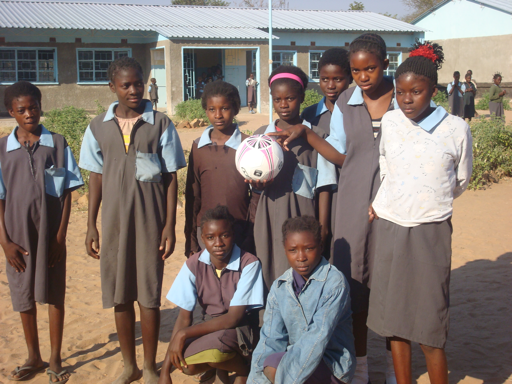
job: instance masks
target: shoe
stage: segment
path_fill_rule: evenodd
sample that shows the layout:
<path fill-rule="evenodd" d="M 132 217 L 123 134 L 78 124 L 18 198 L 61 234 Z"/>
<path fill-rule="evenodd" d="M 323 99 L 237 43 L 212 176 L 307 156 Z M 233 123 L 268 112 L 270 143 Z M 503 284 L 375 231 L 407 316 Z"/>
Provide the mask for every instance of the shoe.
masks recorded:
<path fill-rule="evenodd" d="M 24 381 L 28 380 L 37 374 L 43 371 L 49 366 L 48 363 L 43 363 L 43 366 L 39 367 L 26 366 L 22 367 L 16 367 L 14 371 L 14 375 L 16 375 L 20 373 L 26 372 L 26 373 L 19 377 L 14 377 L 10 376 L 9 379 L 11 381 Z"/>
<path fill-rule="evenodd" d="M 216 375 L 216 369 L 214 368 L 199 374 L 195 375 L 193 379 L 195 381 L 201 383 L 208 381 Z"/>
<path fill-rule="evenodd" d="M 58 379 L 64 375 L 68 373 L 66 369 L 63 369 L 60 373 L 56 373 L 56 372 L 48 368 L 46 372 L 49 377 L 49 384 L 54 384 L 58 383 L 61 384 L 65 384 L 69 379 L 69 377 L 63 380 L 54 382 L 53 380 L 52 382 L 52 375 L 56 377 Z"/>

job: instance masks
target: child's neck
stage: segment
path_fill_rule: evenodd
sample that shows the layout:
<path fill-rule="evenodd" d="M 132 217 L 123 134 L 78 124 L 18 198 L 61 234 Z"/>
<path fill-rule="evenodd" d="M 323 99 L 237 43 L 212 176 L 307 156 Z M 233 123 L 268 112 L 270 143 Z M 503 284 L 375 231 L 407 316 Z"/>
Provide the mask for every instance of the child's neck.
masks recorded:
<path fill-rule="evenodd" d="M 373 102 L 378 100 L 384 96 L 388 95 L 388 94 L 392 95 L 393 94 L 394 86 L 392 82 L 382 79 L 381 82 L 377 88 L 371 93 L 370 94 L 364 91 L 361 93 L 363 93 L 363 97 L 365 102 Z"/>
<path fill-rule="evenodd" d="M 35 142 L 39 140 L 42 130 L 42 128 L 40 124 L 39 124 L 36 130 L 33 132 L 28 131 L 18 126 L 18 127 L 15 132 L 16 137 L 18 141 L 21 145 L 25 145 L 25 142 L 28 142 L 31 147 Z"/>
<path fill-rule="evenodd" d="M 280 129 L 284 131 L 288 130 L 291 127 L 295 125 L 301 124 L 303 120 L 301 119 L 299 115 L 286 121 L 281 119 L 277 120 L 275 125 Z"/>
<path fill-rule="evenodd" d="M 138 117 L 143 113 L 145 108 L 144 103 L 143 101 L 136 109 L 129 108 L 129 107 L 120 103 L 116 106 L 114 111 L 116 116 L 120 118 L 128 119 L 132 119 Z"/>
<path fill-rule="evenodd" d="M 331 102 L 331 100 L 329 100 L 326 96 L 325 101 L 324 103 L 326 107 L 330 112 L 333 112 L 335 103 Z"/>
<path fill-rule="evenodd" d="M 210 136 L 211 141 L 217 145 L 224 145 L 230 138 L 233 134 L 237 126 L 234 122 L 230 126 L 222 129 L 215 128 L 211 131 Z"/>
<path fill-rule="evenodd" d="M 210 255 L 210 260 L 212 264 L 217 270 L 221 270 L 225 268 L 228 264 L 231 258 L 232 252 L 230 252 L 230 254 L 226 256 L 224 260 L 219 260 L 211 256 Z"/>

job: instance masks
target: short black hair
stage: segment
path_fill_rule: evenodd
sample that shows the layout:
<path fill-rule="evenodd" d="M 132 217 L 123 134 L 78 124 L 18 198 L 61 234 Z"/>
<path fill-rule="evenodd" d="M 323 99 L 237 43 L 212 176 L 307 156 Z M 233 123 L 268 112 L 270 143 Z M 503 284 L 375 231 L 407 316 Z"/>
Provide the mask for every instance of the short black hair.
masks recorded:
<path fill-rule="evenodd" d="M 371 53 L 376 55 L 380 61 L 382 61 L 387 58 L 386 49 L 386 44 L 382 37 L 374 33 L 366 33 L 361 35 L 351 42 L 349 50 L 351 55 L 358 52 L 362 51 Z"/>
<path fill-rule="evenodd" d="M 323 54 L 319 60 L 318 67 L 319 72 L 325 65 L 332 65 L 339 66 L 349 77 L 349 84 L 351 84 L 353 80 L 351 73 L 349 57 L 349 52 L 345 49 L 337 47 L 326 50 Z"/>
<path fill-rule="evenodd" d="M 469 71 L 472 75 L 473 71 L 470 69 L 466 71 L 468 72 L 466 73 L 469 73 Z"/>
<path fill-rule="evenodd" d="M 206 110 L 207 108 L 207 102 L 209 98 L 217 96 L 222 96 L 228 99 L 235 111 L 235 115 L 239 113 L 241 105 L 241 101 L 239 93 L 237 88 L 233 85 L 227 82 L 221 80 L 217 80 L 219 81 L 210 82 L 205 85 L 203 93 L 201 97 L 201 104 L 203 109 Z"/>
<path fill-rule="evenodd" d="M 282 230 L 283 243 L 285 243 L 287 237 L 290 233 L 309 232 L 313 235 L 316 241 L 320 245 L 322 245 L 321 236 L 321 224 L 312 216 L 306 215 L 288 219 L 283 223 Z"/>
<path fill-rule="evenodd" d="M 287 84 L 293 88 L 297 93 L 303 95 L 308 85 L 308 77 L 304 71 L 298 67 L 291 65 L 281 65 L 272 71 L 268 79 L 269 88 L 272 89 L 271 82 L 272 78 L 276 75 L 283 73 L 289 73 L 298 76 L 303 84 L 302 85 L 298 82 L 292 79 L 286 78 L 281 78 L 273 81 L 273 85 Z"/>
<path fill-rule="evenodd" d="M 215 208 L 210 209 L 205 212 L 201 218 L 200 227 L 203 228 L 204 224 L 212 221 L 225 220 L 227 221 L 229 225 L 231 230 L 233 230 L 235 219 L 230 213 L 227 206 L 221 205 L 218 204 Z"/>
<path fill-rule="evenodd" d="M 439 44 L 428 41 L 423 42 L 417 41 L 410 50 L 410 55 L 397 69 L 395 75 L 395 79 L 406 73 L 412 73 L 416 75 L 427 77 L 433 84 L 437 84 L 438 80 L 438 69 L 440 69 L 444 60 L 444 55 L 442 47 Z"/>
<path fill-rule="evenodd" d="M 22 96 L 31 96 L 38 101 L 41 106 L 42 94 L 38 87 L 31 83 L 26 81 L 20 81 L 11 85 L 5 89 L 4 98 L 4 105 L 8 111 L 12 109 L 12 104 L 13 100 L 18 98 Z"/>
<path fill-rule="evenodd" d="M 455 75 L 460 76 L 461 76 L 459 71 L 454 71 L 453 76 L 457 76 Z"/>
<path fill-rule="evenodd" d="M 502 80 L 502 74 L 499 72 L 498 72 L 494 74 L 493 78 L 494 80 L 500 77 L 501 77 Z"/>
<path fill-rule="evenodd" d="M 127 56 L 123 56 L 115 60 L 109 65 L 108 72 L 108 77 L 110 82 L 114 82 L 115 77 L 119 71 L 127 69 L 134 69 L 140 72 L 143 76 L 143 71 L 142 67 L 139 62 L 135 59 Z"/>

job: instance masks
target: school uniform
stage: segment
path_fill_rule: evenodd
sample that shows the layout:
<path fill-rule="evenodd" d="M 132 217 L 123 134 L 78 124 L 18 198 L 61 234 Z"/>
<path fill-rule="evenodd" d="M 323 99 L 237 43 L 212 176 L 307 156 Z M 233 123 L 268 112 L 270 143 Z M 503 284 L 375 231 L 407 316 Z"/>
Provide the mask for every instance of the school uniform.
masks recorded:
<path fill-rule="evenodd" d="M 367 326 L 382 336 L 390 337 L 395 336 L 437 348 L 444 348 L 449 326 L 449 288 L 451 264 L 452 202 L 464 192 L 472 174 L 472 139 L 469 126 L 461 119 L 448 114 L 441 106 L 432 113 L 418 124 L 412 121 L 399 110 L 388 112 L 383 118 L 380 151 L 380 176 L 383 181 L 372 206 L 380 219 L 375 220 L 377 226 L 376 255 Z"/>
<path fill-rule="evenodd" d="M 256 210 L 254 235 L 257 255 L 261 261 L 264 280 L 268 290 L 276 278 L 282 274 L 290 267 L 287 260 L 283 246 L 282 235 L 282 225 L 288 218 L 307 215 L 316 217 L 315 202 L 315 196 L 317 177 L 317 153 L 308 143 L 305 138 L 300 137 L 288 144 L 290 151 L 283 151 L 284 161 L 283 167 L 272 183 L 263 190 Z M 254 134 L 265 134 L 277 131 L 275 123 L 259 128 Z M 326 136 L 319 128 L 313 127 L 314 131 L 322 137 Z M 310 123 L 303 121 L 304 124 L 310 127 Z"/>
<path fill-rule="evenodd" d="M 138 300 L 143 307 L 156 308 L 160 306 L 164 262 L 161 257 L 163 252 L 158 249 L 166 219 L 166 198 L 162 174 L 175 172 L 186 165 L 179 137 L 172 122 L 163 114 L 152 109 L 152 103 L 148 100 L 143 100 L 145 110 L 133 127 L 129 137 L 129 144 L 126 148 L 115 111 L 118 102 L 113 103 L 106 112 L 99 115 L 92 120 L 84 135 L 79 166 L 92 172 L 102 174 L 102 239 L 100 263 L 101 271 L 103 307 L 108 308 Z"/>
<path fill-rule="evenodd" d="M 198 302 L 202 308 L 204 317 L 203 321 L 226 314 L 231 306 L 247 306 L 246 315 L 236 329 L 221 330 L 193 339 L 187 339 L 183 355 L 187 364 L 198 364 L 212 362 L 221 362 L 233 358 L 237 353 L 248 359 L 254 347 L 254 342 L 258 334 L 258 314 L 254 309 L 262 308 L 264 301 L 264 288 L 261 270 L 261 265 L 257 257 L 245 251 L 234 245 L 228 264 L 223 270 L 217 270 L 211 262 L 209 252 L 205 250 L 192 255 L 184 264 L 167 295 L 167 299 L 179 307 L 192 312 Z"/>
<path fill-rule="evenodd" d="M 152 83 L 153 84 L 150 84 L 148 91 L 150 96 L 150 100 L 153 102 L 158 102 L 158 87 L 157 85 Z"/>
<path fill-rule="evenodd" d="M 245 183 L 244 178 L 237 170 L 235 162 L 236 151 L 241 143 L 248 135 L 242 134 L 237 126 L 232 135 L 222 147 L 212 143 L 211 136 L 214 126 L 209 126 L 198 139 L 193 142 L 189 158 L 189 163 L 186 186 L 185 227 L 186 244 L 185 249 L 185 256 L 189 256 L 191 252 L 198 252 L 205 247 L 201 239 L 201 230 L 200 225 L 201 219 L 207 210 L 215 208 L 218 204 L 227 206 L 236 221 L 234 227 L 236 243 L 245 249 L 253 251 L 254 247 L 252 239 L 252 223 L 255 217 L 250 217 L 250 191 L 249 184 Z"/>
<path fill-rule="evenodd" d="M 471 81 L 470 85 L 466 84 L 466 87 L 471 87 L 474 92 L 465 92 L 463 96 L 464 109 L 463 114 L 463 118 L 470 118 L 470 119 L 475 117 L 476 110 L 475 109 L 475 96 L 476 88 L 472 82 Z"/>
<path fill-rule="evenodd" d="M 259 83 L 254 79 L 249 78 L 246 80 L 247 94 L 247 102 L 249 106 L 256 104 L 256 87 Z"/>
<path fill-rule="evenodd" d="M 458 82 L 461 91 L 455 90 L 452 94 L 448 96 L 449 105 L 451 110 L 451 114 L 462 118 L 464 111 L 464 100 L 463 95 L 465 92 L 466 87 L 465 83 Z M 449 83 L 447 87 L 447 92 L 450 92 L 454 85 L 454 81 Z"/>
<path fill-rule="evenodd" d="M 21 255 L 27 265 L 25 271 L 18 273 L 6 260 L 6 272 L 14 311 L 21 312 L 27 311 L 34 307 L 35 302 L 57 305 L 64 304 L 66 281 L 66 256 L 49 269 L 49 248 L 51 240 L 55 238 L 60 226 L 64 204 L 65 195 L 83 185 L 83 180 L 70 148 L 63 136 L 49 131 L 41 124 L 41 136 L 31 149 L 21 144 L 16 136 L 17 126 L 9 136 L 0 139 L 0 199 L 5 201 L 4 220 L 7 234 L 11 240 L 27 251 L 29 255 Z"/>
<path fill-rule="evenodd" d="M 503 91 L 500 87 L 495 84 L 493 84 L 490 89 L 489 93 L 490 93 L 489 109 L 491 115 L 494 114 L 498 117 L 504 117 L 503 96 L 499 96 L 499 94 Z"/>

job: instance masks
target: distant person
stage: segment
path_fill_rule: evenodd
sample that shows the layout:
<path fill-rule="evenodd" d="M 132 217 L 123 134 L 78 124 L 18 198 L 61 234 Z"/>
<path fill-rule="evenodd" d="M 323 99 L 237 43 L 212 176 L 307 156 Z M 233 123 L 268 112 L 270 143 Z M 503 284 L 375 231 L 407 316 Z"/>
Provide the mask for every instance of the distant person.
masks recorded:
<path fill-rule="evenodd" d="M 475 106 L 475 96 L 477 91 L 475 86 L 471 80 L 471 74 L 467 73 L 465 79 L 465 91 L 463 99 L 464 101 L 464 111 L 463 118 L 470 121 L 476 115 Z"/>
<path fill-rule="evenodd" d="M 205 78 L 201 77 L 198 77 L 198 81 L 195 85 L 195 91 L 196 99 L 201 99 L 202 96 L 204 91 L 205 83 L 203 80 Z"/>
<path fill-rule="evenodd" d="M 449 106 L 451 110 L 450 113 L 455 116 L 462 117 L 463 115 L 463 105 L 464 107 L 463 97 L 466 88 L 465 84 L 460 82 L 460 71 L 455 71 L 453 75 L 454 81 L 448 84 L 447 90 L 449 97 Z"/>
<path fill-rule="evenodd" d="M 498 117 L 503 117 L 504 115 L 503 98 L 507 91 L 501 89 L 500 86 L 502 79 L 501 73 L 496 73 L 493 77 L 493 84 L 490 89 L 489 93 L 490 97 L 489 105 L 490 115 L 494 115 Z"/>
<path fill-rule="evenodd" d="M 254 108 L 256 104 L 256 88 L 259 83 L 254 79 L 254 74 L 250 73 L 249 77 L 246 81 L 247 91 L 247 100 L 249 108 L 249 113 L 255 114 Z"/>
<path fill-rule="evenodd" d="M 473 78 L 473 71 L 469 69 L 466 74 L 470 74 L 471 78 L 471 81 L 474 85 L 477 90 L 477 83 Z"/>
<path fill-rule="evenodd" d="M 215 75 L 213 77 L 213 81 L 220 80 L 222 80 L 224 76 L 223 77 L 221 68 L 218 68 L 216 71 Z"/>
<path fill-rule="evenodd" d="M 5 270 L 10 291 L 13 310 L 20 315 L 28 351 L 28 359 L 8 375 L 10 381 L 25 381 L 48 368 L 49 382 L 67 382 L 71 374 L 62 367 L 61 351 L 65 312 L 66 270 L 66 236 L 71 207 L 71 192 L 83 185 L 82 177 L 69 146 L 63 136 L 50 132 L 40 123 L 41 111 L 41 92 L 36 86 L 28 82 L 20 81 L 6 88 L 3 102 L 10 115 L 15 118 L 17 125 L 10 135 L 0 139 L 0 242 L 6 258 Z M 39 347 L 37 315 L 38 308 L 35 303 L 48 304 L 51 356 L 48 364 L 43 361 Z M 20 351 L 14 352 L 11 344 L 4 347 L 17 355 Z"/>
<path fill-rule="evenodd" d="M 148 89 L 149 95 L 150 95 L 150 99 L 155 110 L 157 110 L 158 96 L 158 87 L 156 83 L 156 79 L 155 78 L 151 78 L 151 83 Z"/>

